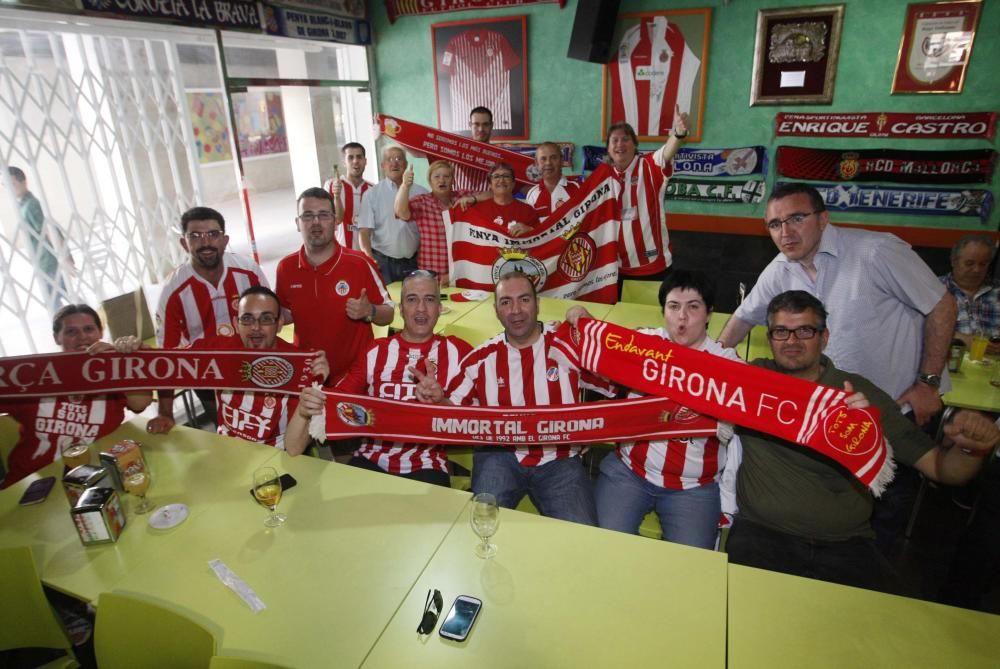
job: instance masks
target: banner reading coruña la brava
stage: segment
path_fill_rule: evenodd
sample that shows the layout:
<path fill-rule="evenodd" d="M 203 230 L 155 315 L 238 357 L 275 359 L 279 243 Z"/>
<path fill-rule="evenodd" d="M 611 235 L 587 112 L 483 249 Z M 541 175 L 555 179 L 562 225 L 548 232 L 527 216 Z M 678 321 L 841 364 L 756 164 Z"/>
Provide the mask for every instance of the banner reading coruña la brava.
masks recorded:
<path fill-rule="evenodd" d="M 503 227 L 489 220 L 474 207 L 464 211 L 457 207 L 446 213 L 446 229 L 449 237 L 450 275 L 456 287 L 492 291 L 498 279 L 509 272 L 520 270 L 532 278 L 539 293 L 545 296 L 613 304 L 617 299 L 618 259 L 617 240 L 620 227 L 619 184 L 606 164 L 594 171 L 573 197 L 526 235 L 514 237 Z"/>

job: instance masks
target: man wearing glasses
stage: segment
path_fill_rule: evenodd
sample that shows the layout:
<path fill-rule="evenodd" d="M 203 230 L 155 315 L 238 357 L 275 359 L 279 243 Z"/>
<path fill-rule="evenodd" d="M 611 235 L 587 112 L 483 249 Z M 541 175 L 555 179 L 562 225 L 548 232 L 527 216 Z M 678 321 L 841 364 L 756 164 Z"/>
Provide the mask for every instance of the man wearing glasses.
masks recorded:
<path fill-rule="evenodd" d="M 873 499 L 869 490 L 835 462 L 802 447 L 760 432 L 738 428 L 744 454 L 735 485 L 739 509 L 725 546 L 730 562 L 870 589 L 887 589 L 891 583 L 887 565 L 875 549 L 871 521 Z M 912 422 L 903 416 L 892 398 L 862 376 L 841 371 L 823 352 L 836 336 L 828 329 L 827 313 L 822 303 L 806 291 L 793 290 L 777 295 L 766 308 L 767 333 L 774 360 L 758 359 L 752 364 L 849 392 L 861 391 L 848 398 L 848 405 L 859 409 L 870 404 L 880 409 L 883 433 L 898 461 L 913 467 L 931 479 L 953 486 L 973 477 L 1000 438 L 1000 430 L 989 419 L 975 411 L 957 410 L 943 428 L 944 442 L 939 447 Z"/>
<path fill-rule="evenodd" d="M 787 290 L 805 290 L 820 299 L 829 310 L 831 343 L 826 355 L 843 370 L 863 374 L 902 405 L 911 405 L 918 425 L 924 425 L 942 406 L 939 393 L 957 312 L 956 303 L 930 269 L 909 246 L 893 235 L 832 226 L 821 195 L 808 184 L 790 183 L 774 190 L 766 207 L 766 226 L 780 253 L 763 271 L 750 294 L 726 325 L 719 339 L 724 346 L 733 346 L 747 334 L 753 325 L 764 324 L 767 305 L 776 295 Z"/>
<path fill-rule="evenodd" d="M 180 244 L 189 255 L 190 261 L 176 268 L 164 285 L 156 312 L 157 340 L 160 348 L 174 348 L 189 345 L 206 336 L 233 337 L 236 333 L 233 325 L 239 297 L 248 287 L 268 284 L 261 267 L 251 260 L 225 252 L 229 239 L 225 232 L 225 220 L 219 212 L 207 207 L 195 207 L 182 214 Z M 158 392 L 159 401 L 158 416 L 149 421 L 148 430 L 155 433 L 166 433 L 174 426 L 173 409 L 173 390 L 162 390 Z M 215 418 L 213 391 L 196 391 L 206 409 L 206 416 L 213 422 Z"/>
<path fill-rule="evenodd" d="M 322 188 L 315 187 L 304 190 L 298 199 L 296 224 L 304 242 L 300 250 L 285 257 L 278 264 L 276 272 L 276 292 L 283 308 L 288 309 L 294 322 L 294 344 L 304 350 L 319 350 L 325 352 L 330 368 L 330 381 L 335 382 L 347 371 L 353 361 L 369 347 L 373 340 L 372 324 L 387 325 L 393 318 L 394 305 L 373 262 L 363 254 L 343 247 L 336 242 L 334 205 L 330 194 Z"/>
<path fill-rule="evenodd" d="M 286 448 L 286 431 L 297 406 L 297 399 L 285 393 L 273 393 L 261 391 L 215 390 L 218 409 L 218 433 L 280 448 Z M 266 286 L 254 286 L 244 291 L 239 298 L 237 315 L 233 320 L 237 337 L 206 337 L 195 342 L 191 348 L 201 350 L 266 350 L 280 352 L 297 352 L 301 350 L 276 336 L 284 324 L 277 295 Z M 330 371 L 325 355 L 321 353 L 312 363 L 311 373 L 325 381 Z M 309 442 L 309 435 L 303 430 L 294 435 L 288 434 L 289 444 L 294 450 L 302 451 Z"/>
<path fill-rule="evenodd" d="M 501 162 L 494 165 L 489 172 L 489 178 L 492 198 L 476 203 L 472 209 L 499 227 L 504 229 L 512 236 L 524 236 L 538 223 L 538 214 L 533 207 L 515 198 L 514 193 L 515 184 L 513 168 L 506 163 Z"/>
<path fill-rule="evenodd" d="M 384 175 L 382 181 L 368 192 L 362 201 L 358 229 L 361 250 L 375 261 L 386 284 L 401 280 L 411 272 L 417 269 L 416 256 L 419 245 L 419 232 L 415 222 L 400 219 L 395 216 L 394 202 L 408 164 L 404 150 L 396 145 L 383 148 L 381 166 Z M 410 187 L 410 197 L 430 192 L 422 186 L 415 184 Z"/>

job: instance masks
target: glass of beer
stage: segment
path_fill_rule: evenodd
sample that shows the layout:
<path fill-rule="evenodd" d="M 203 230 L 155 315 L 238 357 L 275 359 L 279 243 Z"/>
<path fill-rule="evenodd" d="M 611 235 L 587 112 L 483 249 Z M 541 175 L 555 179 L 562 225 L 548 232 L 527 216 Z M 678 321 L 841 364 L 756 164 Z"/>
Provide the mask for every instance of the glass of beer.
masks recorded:
<path fill-rule="evenodd" d="M 270 515 L 264 523 L 266 527 L 277 527 L 284 523 L 287 518 L 284 514 L 276 514 L 276 508 L 282 496 L 282 486 L 276 469 L 272 467 L 260 467 L 253 473 L 253 491 L 258 503 L 270 510 Z"/>
<path fill-rule="evenodd" d="M 139 471 L 126 476 L 123 483 L 127 492 L 138 497 L 139 501 L 133 509 L 136 514 L 145 514 L 154 508 L 154 504 L 145 497 L 151 482 L 149 471 Z"/>
<path fill-rule="evenodd" d="M 90 464 L 90 444 L 78 441 L 73 441 L 62 448 L 62 458 L 68 471 L 82 465 Z"/>

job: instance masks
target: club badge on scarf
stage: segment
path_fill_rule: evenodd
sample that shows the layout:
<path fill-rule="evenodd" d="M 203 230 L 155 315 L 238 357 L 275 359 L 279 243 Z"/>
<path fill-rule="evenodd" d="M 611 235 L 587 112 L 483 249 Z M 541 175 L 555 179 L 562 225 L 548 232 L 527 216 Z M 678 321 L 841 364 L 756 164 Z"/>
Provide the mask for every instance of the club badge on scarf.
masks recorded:
<path fill-rule="evenodd" d="M 878 496 L 893 478 L 894 467 L 888 445 L 882 437 L 878 408 L 852 409 L 844 405 L 847 395 L 844 391 L 768 370 L 730 361 L 602 321 L 581 319 L 577 333 L 567 323 L 561 327 L 556 350 L 578 366 L 650 395 L 666 396 L 695 411 L 809 447 L 843 465 Z"/>

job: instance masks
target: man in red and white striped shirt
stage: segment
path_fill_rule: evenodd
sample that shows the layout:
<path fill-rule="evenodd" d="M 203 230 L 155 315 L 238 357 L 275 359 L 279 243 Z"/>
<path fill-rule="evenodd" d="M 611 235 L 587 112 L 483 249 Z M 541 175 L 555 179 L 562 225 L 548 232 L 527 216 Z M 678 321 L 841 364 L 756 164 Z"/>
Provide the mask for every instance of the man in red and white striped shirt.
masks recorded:
<path fill-rule="evenodd" d="M 571 197 L 580 187 L 579 182 L 567 180 L 562 173 L 562 154 L 559 145 L 552 142 L 544 142 L 538 145 L 535 156 L 535 162 L 543 179 L 528 191 L 525 201 L 536 209 L 539 219 L 543 220 Z"/>
<path fill-rule="evenodd" d="M 419 380 L 411 369 L 422 375 L 430 375 L 442 386 L 446 386 L 460 371 L 460 362 L 472 349 L 466 342 L 456 337 L 433 334 L 441 311 L 440 285 L 434 273 L 418 269 L 403 280 L 401 291 L 400 312 L 405 326 L 400 333 L 378 340 L 354 364 L 347 375 L 335 388 L 339 391 L 405 401 L 415 400 Z M 365 438 L 348 464 L 372 470 L 385 472 L 446 487 L 450 485 L 446 453 L 443 447 Z"/>
<path fill-rule="evenodd" d="M 486 171 L 456 163 L 454 173 L 454 187 L 456 191 L 463 191 L 479 195 L 478 200 L 488 199 L 490 186 L 489 173 Z M 479 106 L 470 111 L 469 126 L 473 140 L 486 143 L 490 142 L 493 126 L 493 115 L 490 109 Z"/>
<path fill-rule="evenodd" d="M 461 373 L 447 387 L 447 399 L 436 384 L 430 383 L 418 388 L 418 399 L 463 405 L 500 406 L 543 406 L 575 404 L 580 401 L 581 388 L 588 387 L 609 396 L 613 395 L 613 386 L 567 364 L 563 358 L 550 355 L 556 328 L 538 322 L 539 305 L 534 285 L 528 276 L 520 272 L 512 272 L 501 277 L 496 286 L 495 311 L 505 331 L 475 349 L 463 360 Z M 494 494 L 500 506 L 513 509 L 527 493 L 543 515 L 593 525 L 597 520 L 591 483 L 579 457 L 584 447 L 576 445 L 476 448 L 472 474 L 473 492 Z"/>
<path fill-rule="evenodd" d="M 229 239 L 225 232 L 225 220 L 219 212 L 207 207 L 194 207 L 181 216 L 181 245 L 190 256 L 190 261 L 178 267 L 166 281 L 156 310 L 157 340 L 160 348 L 175 348 L 188 345 L 206 336 L 233 337 L 236 333 L 233 325 L 240 296 L 250 286 L 269 285 L 261 268 L 253 261 L 225 252 Z M 159 415 L 149 421 L 147 430 L 156 433 L 167 433 L 173 426 L 173 392 L 160 390 L 159 395 Z M 212 393 L 199 392 L 209 419 L 215 421 Z"/>
<path fill-rule="evenodd" d="M 220 390 L 215 391 L 218 410 L 218 434 L 286 449 L 286 440 L 300 452 L 308 445 L 309 437 L 304 430 L 295 435 L 288 433 L 289 420 L 296 410 L 298 400 L 289 394 L 258 391 Z M 276 294 L 265 286 L 254 286 L 243 292 L 238 300 L 238 316 L 232 320 L 238 336 L 232 337 L 211 336 L 203 338 L 194 343 L 192 348 L 203 350 L 272 350 L 278 352 L 300 352 L 299 348 L 276 337 L 284 323 L 280 303 Z M 324 381 L 329 373 L 329 366 L 325 355 L 320 351 L 311 368 L 312 374 Z"/>
<path fill-rule="evenodd" d="M 342 147 L 342 154 L 346 169 L 346 175 L 338 175 L 324 183 L 324 187 L 334 199 L 337 220 L 336 235 L 337 243 L 343 247 L 360 251 L 360 244 L 357 240 L 357 220 L 360 213 L 361 200 L 368 189 L 375 186 L 364 180 L 363 175 L 367 162 L 364 146 L 356 142 L 349 142 Z"/>
<path fill-rule="evenodd" d="M 665 215 L 662 205 L 667 178 L 672 174 L 672 160 L 688 130 L 688 116 L 678 110 L 674 118 L 673 134 L 664 145 L 652 153 L 638 155 L 638 138 L 633 128 L 625 122 L 614 123 L 608 130 L 608 159 L 614 169 L 615 176 L 622 183 L 621 200 L 622 225 L 619 240 L 620 273 L 625 276 L 646 279 L 663 279 L 672 261 Z"/>

